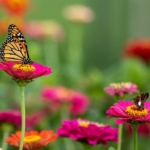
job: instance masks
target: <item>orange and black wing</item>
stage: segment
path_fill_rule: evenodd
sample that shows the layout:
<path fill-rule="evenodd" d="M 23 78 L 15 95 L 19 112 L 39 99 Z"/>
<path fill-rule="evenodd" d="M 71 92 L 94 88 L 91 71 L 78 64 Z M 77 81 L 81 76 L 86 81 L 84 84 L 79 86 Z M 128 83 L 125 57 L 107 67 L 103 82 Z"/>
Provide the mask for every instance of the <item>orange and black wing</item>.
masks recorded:
<path fill-rule="evenodd" d="M 5 61 L 19 62 L 24 64 L 24 59 L 28 59 L 27 53 L 24 52 L 23 47 L 22 47 L 20 42 L 18 40 L 18 42 L 11 40 L 13 41 L 8 41 L 4 42 L 1 49 L 0 50 L 0 55 L 2 60 Z"/>
<path fill-rule="evenodd" d="M 12 24 L 8 27 L 8 35 L 7 40 L 3 43 L 1 48 L 0 49 L 0 58 L 5 61 L 9 61 L 20 62 L 23 64 L 28 64 L 32 63 L 32 62 L 29 57 L 26 41 L 23 35 L 19 29 L 18 28 L 18 27 Z"/>

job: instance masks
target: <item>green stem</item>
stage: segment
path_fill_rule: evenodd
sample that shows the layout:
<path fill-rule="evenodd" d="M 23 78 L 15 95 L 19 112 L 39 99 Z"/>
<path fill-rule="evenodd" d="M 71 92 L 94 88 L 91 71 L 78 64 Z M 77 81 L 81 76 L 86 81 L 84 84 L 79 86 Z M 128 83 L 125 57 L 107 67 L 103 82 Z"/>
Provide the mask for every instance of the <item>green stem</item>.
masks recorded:
<path fill-rule="evenodd" d="M 4 131 L 3 134 L 2 147 L 3 150 L 7 150 L 8 144 L 9 143 L 5 142 L 6 139 L 9 135 L 9 131 Z"/>
<path fill-rule="evenodd" d="M 20 86 L 20 91 L 21 103 L 21 107 L 22 121 L 21 134 L 20 145 L 19 150 L 22 150 L 23 148 L 24 141 L 25 127 L 25 104 L 24 91 L 24 86 Z"/>
<path fill-rule="evenodd" d="M 122 140 L 122 131 L 123 125 L 121 123 L 119 126 L 119 130 L 118 141 L 118 145 L 117 150 L 121 150 Z"/>
<path fill-rule="evenodd" d="M 138 124 L 132 124 L 132 127 L 134 139 L 134 150 L 138 150 L 138 144 L 137 141 L 138 143 L 137 136 Z"/>
<path fill-rule="evenodd" d="M 62 105 L 61 112 L 60 113 L 60 117 L 61 123 L 62 121 L 67 119 L 68 120 L 70 118 L 68 112 L 69 114 L 67 105 L 63 104 L 65 105 Z M 73 144 L 72 140 L 68 139 L 64 139 L 64 143 L 65 147 L 66 150 L 75 150 L 76 149 L 74 143 Z"/>
<path fill-rule="evenodd" d="M 53 75 L 51 76 L 54 76 L 56 80 L 57 83 L 59 83 L 60 75 L 60 68 L 61 70 L 60 65 L 59 53 L 58 48 L 58 42 L 53 41 L 49 39 L 46 39 L 44 42 L 44 46 L 43 44 L 44 48 L 43 50 L 44 54 L 44 57 L 46 65 L 50 66 L 51 67 L 53 71 Z"/>
<path fill-rule="evenodd" d="M 68 44 L 68 53 L 67 57 L 68 63 L 68 72 L 69 80 L 71 75 L 71 79 L 70 82 L 71 84 L 76 86 L 80 86 L 79 82 L 79 78 L 80 79 L 83 72 L 83 26 L 84 25 L 80 24 L 71 23 L 70 25 Z"/>

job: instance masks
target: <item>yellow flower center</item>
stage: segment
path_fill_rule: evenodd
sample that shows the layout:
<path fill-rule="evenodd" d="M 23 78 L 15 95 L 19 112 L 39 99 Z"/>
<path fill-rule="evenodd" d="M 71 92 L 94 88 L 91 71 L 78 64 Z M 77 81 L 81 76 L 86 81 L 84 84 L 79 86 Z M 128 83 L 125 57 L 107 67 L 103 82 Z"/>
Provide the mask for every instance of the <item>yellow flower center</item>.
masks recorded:
<path fill-rule="evenodd" d="M 78 122 L 80 126 L 84 127 L 88 127 L 90 123 L 89 121 L 78 119 Z"/>
<path fill-rule="evenodd" d="M 25 144 L 26 143 L 30 143 L 39 141 L 41 138 L 40 136 L 36 135 L 29 135 L 31 136 L 26 136 L 24 139 Z"/>
<path fill-rule="evenodd" d="M 144 117 L 148 115 L 148 111 L 145 107 L 143 110 L 139 110 L 136 105 L 130 105 L 132 106 L 128 106 L 125 111 L 128 115 L 138 117 Z"/>
<path fill-rule="evenodd" d="M 122 92 L 125 88 L 129 88 L 133 85 L 129 82 L 122 82 L 120 83 L 114 83 L 110 84 L 111 87 L 117 90 L 122 90 Z"/>
<path fill-rule="evenodd" d="M 36 70 L 34 66 L 27 64 L 14 64 L 13 67 L 14 69 L 21 70 L 25 72 L 34 72 Z"/>

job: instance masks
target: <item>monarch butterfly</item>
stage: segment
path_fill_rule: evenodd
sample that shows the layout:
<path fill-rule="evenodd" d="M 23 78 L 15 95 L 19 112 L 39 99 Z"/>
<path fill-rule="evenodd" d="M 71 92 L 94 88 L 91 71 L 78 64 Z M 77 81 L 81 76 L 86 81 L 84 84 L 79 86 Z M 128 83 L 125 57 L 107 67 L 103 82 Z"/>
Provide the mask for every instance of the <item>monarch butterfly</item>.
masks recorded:
<path fill-rule="evenodd" d="M 0 49 L 0 57 L 3 61 L 7 61 L 18 62 L 24 64 L 32 64 L 32 62 L 30 58 L 29 57 L 27 45 L 25 39 L 23 35 L 16 25 L 11 24 L 10 26 L 9 24 L 8 31 L 8 36 L 5 42 L 3 43 L 1 48 Z"/>
<path fill-rule="evenodd" d="M 149 93 L 143 93 L 145 94 L 140 94 L 140 95 L 134 98 L 133 99 L 134 103 L 137 107 L 139 110 L 143 110 L 144 108 L 144 104 L 148 98 L 149 97 Z"/>

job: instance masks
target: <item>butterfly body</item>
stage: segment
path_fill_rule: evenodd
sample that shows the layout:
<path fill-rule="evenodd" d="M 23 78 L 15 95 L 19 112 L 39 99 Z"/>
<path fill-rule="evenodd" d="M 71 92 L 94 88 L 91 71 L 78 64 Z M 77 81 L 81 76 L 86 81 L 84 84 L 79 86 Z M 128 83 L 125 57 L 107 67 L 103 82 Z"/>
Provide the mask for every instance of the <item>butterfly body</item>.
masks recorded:
<path fill-rule="evenodd" d="M 4 61 L 8 61 L 20 63 L 25 64 L 32 64 L 32 62 L 29 56 L 28 51 L 27 45 L 24 37 L 20 30 L 19 31 L 18 27 L 12 24 L 8 27 L 8 35 L 7 39 L 2 45 L 0 49 L 0 58 Z"/>
<path fill-rule="evenodd" d="M 144 110 L 144 104 L 148 98 L 149 97 L 149 93 L 144 93 L 137 96 L 138 97 L 133 98 L 134 104 L 137 106 L 138 110 Z"/>

